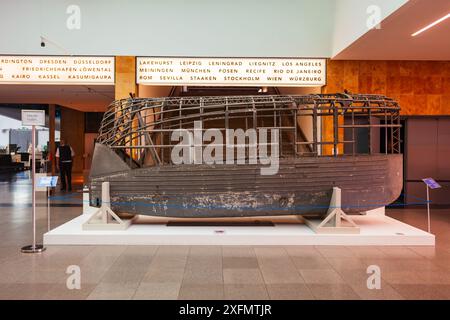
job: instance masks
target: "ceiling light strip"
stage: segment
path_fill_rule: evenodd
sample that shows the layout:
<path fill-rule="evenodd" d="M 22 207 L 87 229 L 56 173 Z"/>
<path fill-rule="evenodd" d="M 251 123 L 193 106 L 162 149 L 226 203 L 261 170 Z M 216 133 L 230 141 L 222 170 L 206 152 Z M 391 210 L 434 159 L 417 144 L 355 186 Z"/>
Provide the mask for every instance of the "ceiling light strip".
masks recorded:
<path fill-rule="evenodd" d="M 416 32 L 411 35 L 413 37 L 414 37 L 433 27 L 438 24 L 449 18 L 450 18 L 450 13 L 447 14 L 447 15 L 437 20 L 423 28 Z"/>

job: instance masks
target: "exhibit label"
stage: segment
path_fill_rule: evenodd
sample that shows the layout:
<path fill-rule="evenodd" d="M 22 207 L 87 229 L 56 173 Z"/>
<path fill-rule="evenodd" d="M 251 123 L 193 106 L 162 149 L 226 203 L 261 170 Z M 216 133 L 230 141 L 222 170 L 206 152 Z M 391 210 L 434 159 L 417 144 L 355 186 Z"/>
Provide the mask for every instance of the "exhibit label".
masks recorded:
<path fill-rule="evenodd" d="M 115 61 L 114 57 L 107 57 L 71 56 L 0 56 L 0 84 L 47 84 L 80 85 L 88 84 L 93 85 L 114 85 Z"/>
<path fill-rule="evenodd" d="M 433 189 L 437 189 L 441 188 L 441 185 L 438 183 L 432 178 L 425 178 L 421 180 L 430 188 Z"/>
<path fill-rule="evenodd" d="M 45 126 L 45 110 L 26 110 L 24 108 L 21 112 L 22 125 L 25 126 Z"/>
<path fill-rule="evenodd" d="M 39 176 L 37 182 L 37 187 L 40 188 L 48 188 L 55 187 L 57 186 L 58 176 Z"/>
<path fill-rule="evenodd" d="M 159 85 L 183 85 L 206 86 L 275 86 L 279 87 L 288 86 L 322 86 L 326 84 L 326 59 L 292 58 L 195 58 L 151 57 L 137 57 L 136 66 L 136 80 L 138 84 Z"/>

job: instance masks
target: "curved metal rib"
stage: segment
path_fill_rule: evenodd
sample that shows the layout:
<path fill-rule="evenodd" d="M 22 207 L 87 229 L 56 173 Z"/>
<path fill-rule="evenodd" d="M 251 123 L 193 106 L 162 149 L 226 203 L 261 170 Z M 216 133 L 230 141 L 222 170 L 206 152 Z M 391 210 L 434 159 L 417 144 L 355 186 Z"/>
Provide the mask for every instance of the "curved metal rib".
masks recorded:
<path fill-rule="evenodd" d="M 205 129 L 211 127 L 223 130 L 244 126 L 257 129 L 264 128 L 277 128 L 285 139 L 280 145 L 280 155 L 296 158 L 306 154 L 320 156 L 321 146 L 330 145 L 351 144 L 355 150 L 355 140 L 344 141 L 339 133 L 339 129 L 351 129 L 353 137 L 356 129 L 377 127 L 385 128 L 387 136 L 390 132 L 390 153 L 400 153 L 399 106 L 394 100 L 378 95 L 316 94 L 310 95 L 230 96 L 226 97 L 181 97 L 125 99 L 116 101 L 110 105 L 103 118 L 97 142 L 109 147 L 119 153 L 126 154 L 142 166 L 149 163 L 146 159 L 148 149 L 153 159 L 150 163 L 160 165 L 171 162 L 164 155 L 172 146 L 169 134 L 176 129 L 192 129 L 195 121 L 201 121 Z M 317 125 L 318 119 L 332 117 L 333 141 L 323 141 Z M 314 127 L 313 139 L 308 142 L 299 125 L 301 117 L 310 117 Z M 355 117 L 367 118 L 367 125 L 355 124 Z M 339 119 L 346 116 L 352 119 L 351 124 L 343 124 Z M 383 123 L 375 125 L 370 122 L 373 117 L 381 118 Z M 388 149 L 386 143 L 386 154 Z"/>

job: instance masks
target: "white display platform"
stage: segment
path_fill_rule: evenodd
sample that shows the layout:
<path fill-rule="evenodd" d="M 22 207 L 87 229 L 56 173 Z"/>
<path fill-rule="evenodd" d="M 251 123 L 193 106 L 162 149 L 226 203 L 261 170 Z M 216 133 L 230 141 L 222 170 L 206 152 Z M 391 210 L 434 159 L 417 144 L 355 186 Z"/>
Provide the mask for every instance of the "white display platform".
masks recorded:
<path fill-rule="evenodd" d="M 126 230 L 82 231 L 82 224 L 90 218 L 95 209 L 88 208 L 85 213 L 43 235 L 45 246 L 54 245 L 343 245 L 350 246 L 354 245 L 401 246 L 431 246 L 435 245 L 435 236 L 426 232 L 389 217 L 379 214 L 371 215 L 351 216 L 360 228 L 360 234 L 316 234 L 296 217 L 283 217 L 240 219 L 244 221 L 253 220 L 263 221 L 272 220 L 275 226 L 167 226 L 164 219 L 158 218 L 149 218 L 147 222 L 140 219 Z"/>

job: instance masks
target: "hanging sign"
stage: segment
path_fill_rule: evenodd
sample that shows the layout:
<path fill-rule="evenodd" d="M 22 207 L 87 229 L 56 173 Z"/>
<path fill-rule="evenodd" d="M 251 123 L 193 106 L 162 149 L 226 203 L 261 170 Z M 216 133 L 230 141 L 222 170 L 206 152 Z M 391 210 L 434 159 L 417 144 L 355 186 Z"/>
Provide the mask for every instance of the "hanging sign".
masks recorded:
<path fill-rule="evenodd" d="M 274 86 L 278 87 L 293 86 L 322 86 L 326 84 L 326 59 L 294 58 L 202 58 L 158 57 L 137 57 L 136 64 L 136 80 L 137 84 L 158 85 L 174 85 L 211 86 Z"/>
<path fill-rule="evenodd" d="M 114 85 L 115 61 L 114 57 L 82 56 L 0 56 L 0 84 L 51 84 L 74 85 L 82 85 L 86 84 L 93 85 Z"/>

